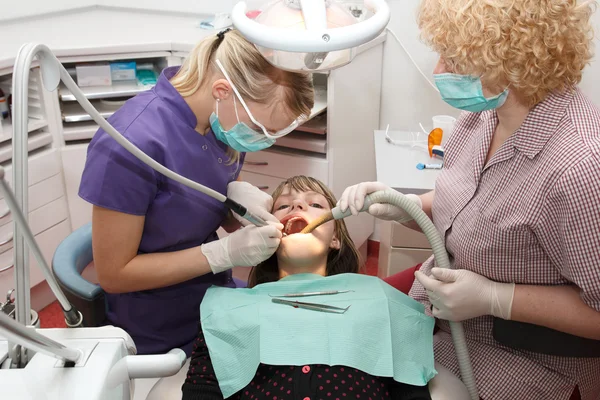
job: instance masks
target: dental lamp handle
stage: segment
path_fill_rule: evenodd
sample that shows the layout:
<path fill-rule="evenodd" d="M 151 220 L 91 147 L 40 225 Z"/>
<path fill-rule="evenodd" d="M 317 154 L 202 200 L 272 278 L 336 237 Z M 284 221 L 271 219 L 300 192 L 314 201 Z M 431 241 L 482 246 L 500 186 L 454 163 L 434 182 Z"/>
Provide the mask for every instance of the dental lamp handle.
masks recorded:
<path fill-rule="evenodd" d="M 81 325 L 83 318 L 80 312 L 75 309 L 69 302 L 56 281 L 38 245 L 22 211 L 18 206 L 17 201 L 13 192 L 8 185 L 5 179 L 5 169 L 0 165 L 0 193 L 2 193 L 9 208 L 16 222 L 22 230 L 26 242 L 32 251 L 37 262 L 44 275 L 47 282 L 56 296 L 64 312 L 66 324 L 70 327 L 76 327 Z"/>

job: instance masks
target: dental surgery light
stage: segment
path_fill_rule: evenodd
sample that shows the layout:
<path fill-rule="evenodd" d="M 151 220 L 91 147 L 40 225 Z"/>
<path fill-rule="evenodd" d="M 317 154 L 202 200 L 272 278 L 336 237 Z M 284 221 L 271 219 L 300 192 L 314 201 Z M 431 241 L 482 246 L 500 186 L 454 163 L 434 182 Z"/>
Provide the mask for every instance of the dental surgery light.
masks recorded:
<path fill-rule="evenodd" d="M 352 0 L 266 0 L 258 10 L 249 10 L 244 0 L 236 4 L 232 12 L 232 24 L 250 41 L 254 43 L 263 56 L 272 64 L 284 70 L 313 72 L 334 69 L 349 63 L 354 58 L 356 47 L 377 37 L 386 27 L 390 19 L 390 10 L 385 0 L 366 0 L 362 1 Z M 356 17 L 350 9 L 359 3 L 363 6 L 361 12 L 366 14 L 364 21 Z"/>

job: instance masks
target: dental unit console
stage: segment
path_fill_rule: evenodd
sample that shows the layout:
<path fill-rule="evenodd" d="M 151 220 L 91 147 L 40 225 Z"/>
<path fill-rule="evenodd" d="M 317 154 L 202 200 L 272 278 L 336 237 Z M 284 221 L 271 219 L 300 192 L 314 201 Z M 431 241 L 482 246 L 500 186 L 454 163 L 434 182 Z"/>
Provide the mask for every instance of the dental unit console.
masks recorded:
<path fill-rule="evenodd" d="M 182 349 L 174 349 L 163 355 L 135 355 L 136 349 L 131 337 L 122 329 L 111 327 L 64 329 L 34 329 L 18 322 L 0 311 L 0 398 L 27 400 L 31 399 L 66 400 L 84 399 L 95 400 L 130 400 L 134 394 L 131 380 L 141 378 L 160 378 L 176 374 L 185 363 L 186 356 Z M 26 240 L 41 268 L 51 289 L 59 300 L 65 314 L 67 324 L 71 327 L 81 326 L 82 315 L 69 303 L 49 268 L 17 202 L 4 177 L 5 171 L 0 166 L 0 190 L 15 218 L 15 223 L 21 227 Z"/>

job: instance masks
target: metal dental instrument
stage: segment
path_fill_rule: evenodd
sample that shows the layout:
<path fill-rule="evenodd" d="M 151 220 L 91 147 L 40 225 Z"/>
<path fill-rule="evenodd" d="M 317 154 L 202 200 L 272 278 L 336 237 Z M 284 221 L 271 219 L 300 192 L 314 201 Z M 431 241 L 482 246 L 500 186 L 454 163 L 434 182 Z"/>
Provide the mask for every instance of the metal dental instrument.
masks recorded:
<path fill-rule="evenodd" d="M 273 298 L 282 297 L 286 298 L 293 297 L 306 297 L 311 296 L 328 295 L 332 295 L 351 292 L 355 292 L 352 290 L 332 290 L 330 291 L 311 292 L 297 293 L 292 293 L 288 294 L 278 295 L 277 296 L 269 294 L 270 297 L 275 297 Z"/>
<path fill-rule="evenodd" d="M 316 311 L 343 314 L 351 307 L 349 306 L 344 308 L 315 303 L 310 303 L 287 300 L 279 298 L 274 298 L 271 300 L 275 303 L 280 304 L 289 305 L 295 308 L 302 308 Z"/>

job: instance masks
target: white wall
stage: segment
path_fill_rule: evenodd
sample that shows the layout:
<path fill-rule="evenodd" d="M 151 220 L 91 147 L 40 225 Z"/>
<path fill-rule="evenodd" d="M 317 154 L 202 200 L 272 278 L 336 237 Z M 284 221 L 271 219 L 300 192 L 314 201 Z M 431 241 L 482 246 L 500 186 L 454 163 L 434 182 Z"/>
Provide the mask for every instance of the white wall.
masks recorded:
<path fill-rule="evenodd" d="M 0 4 L 4 4 L 0 13 L 0 21 L 54 12 L 59 12 L 80 7 L 91 6 L 95 4 L 97 0 L 1 0 Z"/>
<path fill-rule="evenodd" d="M 108 6 L 132 8 L 141 8 L 160 11 L 181 12 L 196 14 L 209 14 L 229 11 L 238 0 L 124 0 L 18 0 L 2 0 L 1 3 L 10 3 L 9 7 L 3 7 L 0 13 L 0 21 L 54 12 L 63 12 L 71 9 L 92 6 Z M 249 5 L 251 5 L 252 0 L 250 0 Z"/>

